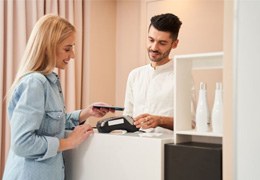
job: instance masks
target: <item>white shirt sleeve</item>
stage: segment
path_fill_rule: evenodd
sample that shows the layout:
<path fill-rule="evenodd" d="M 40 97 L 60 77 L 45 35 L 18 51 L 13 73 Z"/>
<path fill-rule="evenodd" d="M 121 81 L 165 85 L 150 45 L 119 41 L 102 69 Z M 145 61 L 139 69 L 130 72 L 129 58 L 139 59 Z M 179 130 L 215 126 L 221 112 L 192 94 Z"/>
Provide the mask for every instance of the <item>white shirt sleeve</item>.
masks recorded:
<path fill-rule="evenodd" d="M 132 73 L 130 73 L 128 77 L 126 88 L 125 97 L 124 107 L 125 107 L 123 114 L 124 115 L 134 116 L 133 115 L 133 80 Z"/>

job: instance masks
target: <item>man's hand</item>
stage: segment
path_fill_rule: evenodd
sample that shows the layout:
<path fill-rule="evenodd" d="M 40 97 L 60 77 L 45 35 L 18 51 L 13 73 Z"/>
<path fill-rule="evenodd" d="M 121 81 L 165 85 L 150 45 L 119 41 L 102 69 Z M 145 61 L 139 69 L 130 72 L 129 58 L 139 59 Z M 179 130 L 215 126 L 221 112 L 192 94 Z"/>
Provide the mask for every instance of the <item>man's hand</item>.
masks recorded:
<path fill-rule="evenodd" d="M 173 117 L 162 116 L 147 114 L 142 114 L 134 118 L 134 125 L 138 128 L 148 129 L 149 128 L 154 128 L 158 126 L 172 130 L 173 130 Z"/>
<path fill-rule="evenodd" d="M 144 114 L 140 115 L 135 118 L 134 119 L 134 125 L 138 128 L 148 129 L 149 128 L 154 128 L 160 125 L 160 122 L 161 116 L 152 115 L 148 114 Z"/>

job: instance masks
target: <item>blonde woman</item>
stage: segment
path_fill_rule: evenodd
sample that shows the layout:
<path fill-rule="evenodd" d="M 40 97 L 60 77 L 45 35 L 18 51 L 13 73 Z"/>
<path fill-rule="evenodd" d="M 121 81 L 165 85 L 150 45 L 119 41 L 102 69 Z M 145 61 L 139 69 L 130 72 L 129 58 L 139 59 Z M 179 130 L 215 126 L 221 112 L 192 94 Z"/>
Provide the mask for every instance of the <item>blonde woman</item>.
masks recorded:
<path fill-rule="evenodd" d="M 93 108 L 93 105 L 106 103 L 95 103 L 84 109 L 70 113 L 66 113 L 65 108 L 62 91 L 58 75 L 53 72 L 54 68 L 64 69 L 74 57 L 75 33 L 75 27 L 66 20 L 56 15 L 44 15 L 36 24 L 31 34 L 19 69 L 14 82 L 7 96 L 8 102 L 8 109 L 11 131 L 11 145 L 4 173 L 3 180 L 65 180 L 65 170 L 62 152 L 76 147 L 86 140 L 93 131 L 91 126 L 87 124 L 82 124 L 89 116 L 102 117 L 110 110 L 101 108 L 101 109 Z M 75 128 L 68 137 L 64 136 L 65 128 Z"/>

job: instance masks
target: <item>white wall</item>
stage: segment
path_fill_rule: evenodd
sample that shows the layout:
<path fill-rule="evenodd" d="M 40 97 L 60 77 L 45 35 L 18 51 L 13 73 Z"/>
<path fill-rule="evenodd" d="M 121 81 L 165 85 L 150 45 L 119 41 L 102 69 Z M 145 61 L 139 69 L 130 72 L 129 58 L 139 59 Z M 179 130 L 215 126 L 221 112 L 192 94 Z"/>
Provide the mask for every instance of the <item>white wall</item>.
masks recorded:
<path fill-rule="evenodd" d="M 84 88 L 82 95 L 85 100 L 83 106 L 83 107 L 87 107 L 91 103 L 100 101 L 105 102 L 111 104 L 115 104 L 115 88 L 116 84 L 115 80 L 116 68 L 116 52 L 115 48 L 116 30 L 116 2 L 113 0 L 100 1 L 98 0 L 91 0 L 86 2 L 85 6 L 89 7 L 85 14 L 87 20 L 85 25 L 88 30 L 88 34 L 84 37 L 86 44 L 88 52 L 86 52 L 87 56 L 84 62 L 87 68 L 83 70 L 84 74 L 83 78 L 87 78 L 86 83 L 83 84 Z M 92 117 L 87 120 L 91 125 L 96 126 L 96 121 L 101 118 L 94 118 Z M 111 116 L 110 112 L 107 116 Z"/>
<path fill-rule="evenodd" d="M 116 23 L 116 105 L 120 106 L 124 106 L 124 100 L 126 84 L 127 78 L 130 71 L 135 68 L 141 65 L 139 62 L 140 46 L 139 48 L 140 32 L 140 0 L 133 0 L 129 1 L 125 0 L 117 0 Z"/>
<path fill-rule="evenodd" d="M 234 93 L 235 97 L 234 102 L 234 112 L 235 122 L 234 126 L 235 130 L 235 180 L 256 180 L 260 179 L 260 154 L 259 156 L 260 148 L 260 118 L 259 114 L 260 108 L 259 102 L 260 102 L 260 58 L 260 34 L 259 36 L 260 28 L 260 1 L 254 1 L 236 0 L 236 8 L 234 20 L 235 21 L 234 44 L 234 88 L 235 86 Z"/>

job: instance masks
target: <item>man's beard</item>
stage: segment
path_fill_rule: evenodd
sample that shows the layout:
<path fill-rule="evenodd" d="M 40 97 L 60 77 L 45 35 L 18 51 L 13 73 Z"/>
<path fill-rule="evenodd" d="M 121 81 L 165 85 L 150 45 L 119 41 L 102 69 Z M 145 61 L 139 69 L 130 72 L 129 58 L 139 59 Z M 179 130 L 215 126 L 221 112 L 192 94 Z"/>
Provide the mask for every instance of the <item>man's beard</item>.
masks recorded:
<path fill-rule="evenodd" d="M 168 57 L 170 53 L 171 49 L 171 47 L 169 50 L 162 54 L 162 53 L 158 51 L 148 50 L 148 56 L 151 61 L 155 62 L 159 62 Z M 159 57 L 155 59 L 151 57 L 149 53 L 151 52 L 156 53 L 161 56 L 159 56 Z"/>

